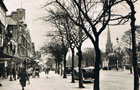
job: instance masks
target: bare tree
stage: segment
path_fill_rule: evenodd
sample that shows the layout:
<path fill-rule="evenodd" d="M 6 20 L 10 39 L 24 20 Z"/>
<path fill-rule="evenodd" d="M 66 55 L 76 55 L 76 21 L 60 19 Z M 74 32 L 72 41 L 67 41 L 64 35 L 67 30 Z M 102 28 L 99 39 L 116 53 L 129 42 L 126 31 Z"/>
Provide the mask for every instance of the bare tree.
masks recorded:
<path fill-rule="evenodd" d="M 64 69 L 63 78 L 67 78 L 66 73 L 66 56 L 68 51 L 69 45 L 67 40 L 65 36 L 65 32 L 64 29 L 61 28 L 59 22 L 58 25 L 56 21 L 55 24 L 59 32 L 61 38 L 62 46 L 63 48 L 67 48 L 63 50 L 64 61 L 63 59 L 64 63 Z"/>
<path fill-rule="evenodd" d="M 56 41 L 56 40 L 49 43 L 46 45 L 42 46 L 40 50 L 42 53 L 42 54 L 47 55 L 48 53 L 52 55 L 54 58 L 56 65 L 56 69 L 59 75 L 60 73 L 60 63 L 62 62 L 63 58 L 63 53 L 64 49 L 68 49 L 64 47 L 63 46 L 61 42 L 61 41 L 58 40 Z"/>
<path fill-rule="evenodd" d="M 118 14 L 114 13 L 113 14 L 112 8 L 121 3 L 122 2 L 127 1 L 125 0 L 94 0 L 96 1 L 88 0 L 62 0 L 54 0 L 54 1 L 48 4 L 55 5 L 55 6 L 60 8 L 65 11 L 65 12 L 71 21 L 81 29 L 78 30 L 82 31 L 80 30 L 84 31 L 87 36 L 88 36 L 92 43 L 95 49 L 96 54 L 95 67 L 95 77 L 94 86 L 94 90 L 100 90 L 99 82 L 99 78 L 100 72 L 99 73 L 100 68 L 101 58 L 101 52 L 99 46 L 99 38 L 100 34 L 104 31 L 106 27 L 109 23 L 110 22 L 119 21 L 116 23 L 112 23 L 109 25 L 117 25 L 126 23 L 128 21 L 131 14 L 132 13 L 129 13 L 125 15 L 121 15 L 121 13 Z M 81 87 L 83 86 L 79 84 L 79 87 Z M 80 52 L 79 48 L 77 48 L 79 51 Z M 77 54 L 80 56 L 80 53 Z M 80 45 L 79 47 L 81 47 Z"/>
<path fill-rule="evenodd" d="M 72 32 L 73 27 L 73 23 L 69 20 L 67 16 L 66 17 L 64 13 L 64 19 L 66 22 L 65 24 L 64 22 L 64 27 L 66 31 L 66 38 L 69 44 L 70 50 L 71 48 L 72 58 L 72 75 L 71 82 L 74 83 L 75 83 L 74 72 L 74 55 L 75 57 L 74 53 L 75 55 L 75 50 L 74 50 L 76 46 L 75 42 L 74 44 L 75 38 L 72 37 L 75 37 L 73 33 Z"/>
<path fill-rule="evenodd" d="M 63 34 L 64 35 L 66 39 L 69 44 L 70 48 L 72 52 L 72 82 L 76 82 L 74 80 L 74 48 L 76 47 L 78 51 L 77 55 L 79 56 L 79 70 L 80 68 L 79 76 L 81 79 L 79 79 L 79 86 L 83 87 L 82 80 L 81 65 L 82 57 L 82 50 L 81 52 L 82 43 L 85 42 L 83 41 L 87 39 L 87 36 L 84 34 L 83 33 L 81 30 L 80 32 L 76 29 L 78 29 L 78 27 L 72 23 L 69 19 L 67 15 L 64 11 L 65 10 L 61 10 L 60 8 L 60 11 L 57 7 L 57 11 L 54 11 L 50 9 L 48 12 L 50 13 L 46 18 L 45 16 L 46 21 L 54 20 L 53 21 L 54 25 L 55 23 L 55 28 L 56 26 L 59 30 L 60 34 Z"/>
<path fill-rule="evenodd" d="M 63 55 L 64 59 L 63 61 L 64 65 L 63 63 L 64 67 L 63 78 L 67 78 L 66 73 L 66 57 L 68 50 L 69 46 L 68 42 L 66 38 L 66 34 L 65 36 L 66 30 L 65 32 L 63 25 L 64 27 L 63 22 L 63 20 L 60 13 L 62 12 L 58 10 L 57 12 L 52 11 L 54 10 L 49 9 L 47 12 L 50 14 L 48 16 L 44 16 L 42 19 L 47 22 L 51 22 L 54 26 L 56 28 L 55 32 L 52 31 L 51 35 L 48 36 L 59 37 L 62 43 L 62 47 L 68 48 L 63 50 Z"/>
<path fill-rule="evenodd" d="M 108 22 L 111 21 L 118 20 L 119 21 L 116 25 L 120 24 L 123 20 L 124 19 L 128 17 L 129 15 L 124 16 L 114 15 L 111 13 L 111 10 L 113 6 L 119 3 L 124 0 L 119 1 L 113 0 L 97 0 L 92 2 L 91 0 L 78 0 L 80 1 L 74 0 L 68 2 L 72 3 L 70 5 L 66 4 L 64 4 L 64 0 L 63 3 L 61 1 L 57 0 L 56 1 L 57 4 L 66 12 L 70 19 L 72 21 L 78 26 L 82 29 L 79 30 L 83 30 L 89 38 L 93 44 L 95 49 L 96 54 L 95 67 L 95 77 L 94 86 L 94 90 L 100 90 L 99 83 L 99 74 L 101 58 L 101 52 L 99 46 L 99 37 L 103 30 L 105 30 L 106 26 L 110 23 Z M 97 12 L 97 6 L 102 7 L 98 10 L 100 10 L 100 12 Z M 120 17 L 110 19 L 112 15 L 115 17 L 115 16 L 119 16 Z M 72 6 L 75 8 L 71 9 L 67 7 L 71 6 L 74 5 Z M 75 19 L 76 16 L 77 18 L 78 16 L 79 20 Z M 89 26 L 91 30 L 91 31 L 88 30 Z"/>
<path fill-rule="evenodd" d="M 127 53 L 129 55 L 130 65 L 130 73 L 132 73 L 132 65 L 133 67 L 132 62 L 132 39 L 131 30 L 129 30 L 125 32 L 121 39 L 123 43 Z M 140 26 L 136 26 L 136 32 L 135 36 L 136 34 L 136 39 L 139 39 L 140 38 L 139 27 Z M 140 42 L 136 42 L 136 49 L 137 49 L 139 45 L 137 44 Z"/>
<path fill-rule="evenodd" d="M 136 13 L 135 8 L 133 2 L 135 1 L 131 0 L 126 0 L 126 2 L 129 6 L 131 11 L 131 16 L 130 17 L 131 21 L 130 24 L 131 28 L 132 40 L 132 55 L 133 61 L 134 75 L 134 90 L 139 90 L 139 82 L 138 69 L 137 60 L 136 47 L 136 42 L 135 33 L 136 29 L 135 20 L 136 22 L 135 13 Z"/>
<path fill-rule="evenodd" d="M 95 60 L 95 53 L 93 48 L 86 48 L 84 52 L 83 53 L 83 60 L 85 64 L 86 68 L 88 66 L 90 66 L 92 65 L 93 67 Z"/>
<path fill-rule="evenodd" d="M 127 30 L 126 33 L 125 31 L 121 39 L 122 43 L 123 41 L 123 46 L 126 48 L 130 48 L 131 50 L 132 43 L 132 39 L 131 30 Z M 136 26 L 136 29 L 135 36 L 137 40 L 140 39 L 140 27 L 138 26 Z M 136 46 L 138 46 L 138 43 L 140 42 L 136 42 Z"/>

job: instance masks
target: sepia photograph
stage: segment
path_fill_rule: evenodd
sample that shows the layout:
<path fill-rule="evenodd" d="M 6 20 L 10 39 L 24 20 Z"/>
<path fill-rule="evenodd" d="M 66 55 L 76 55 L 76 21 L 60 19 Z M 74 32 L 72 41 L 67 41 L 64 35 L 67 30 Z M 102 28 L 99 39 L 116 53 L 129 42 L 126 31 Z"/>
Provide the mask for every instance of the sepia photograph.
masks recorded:
<path fill-rule="evenodd" d="M 140 79 L 139 81 L 140 73 L 140 0 L 0 0 L 0 90 L 140 90 Z"/>

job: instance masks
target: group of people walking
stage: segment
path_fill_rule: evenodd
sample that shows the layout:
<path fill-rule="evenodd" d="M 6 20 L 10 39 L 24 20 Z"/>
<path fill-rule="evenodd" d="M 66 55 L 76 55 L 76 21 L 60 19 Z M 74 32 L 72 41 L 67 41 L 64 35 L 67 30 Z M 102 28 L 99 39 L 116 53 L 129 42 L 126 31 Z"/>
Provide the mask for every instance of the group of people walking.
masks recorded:
<path fill-rule="evenodd" d="M 19 71 L 19 75 L 17 76 L 19 76 L 19 80 L 22 88 L 22 90 L 24 90 L 24 88 L 26 85 L 27 80 L 30 85 L 30 82 L 28 73 L 24 67 L 21 71 L 20 73 Z M 48 77 L 48 73 L 49 75 L 50 68 L 45 68 L 45 74 L 47 74 L 47 79 Z M 38 73 L 38 78 L 39 76 L 39 71 L 40 73 L 39 68 L 36 69 L 36 70 Z"/>
<path fill-rule="evenodd" d="M 12 68 L 11 71 L 12 75 L 11 73 L 10 78 L 13 78 L 14 80 L 19 79 L 20 84 L 22 88 L 22 90 L 24 90 L 24 88 L 26 87 L 27 81 L 29 85 L 30 83 L 30 76 L 31 74 L 34 79 L 35 77 L 33 76 L 38 76 L 39 78 L 39 72 L 40 72 L 39 68 L 34 69 L 36 68 L 32 69 L 29 69 L 32 71 L 29 71 L 33 73 L 32 74 L 28 72 L 29 68 L 28 70 L 24 65 L 23 67 L 21 67 L 19 71 L 18 70 L 18 74 L 15 69 L 16 68 Z M 48 79 L 48 73 L 49 75 L 50 68 L 44 68 L 44 71 L 47 76 Z M 0 81 L 0 86 L 2 86 L 1 82 Z"/>
<path fill-rule="evenodd" d="M 14 81 L 12 80 L 16 81 L 16 79 L 19 79 L 20 85 L 22 86 L 22 90 L 24 90 L 24 88 L 26 85 L 26 81 L 28 81 L 30 83 L 29 77 L 25 67 L 22 67 L 22 69 L 21 67 L 19 71 L 18 69 L 18 73 L 15 68 L 13 68 L 9 71 L 9 75 L 7 75 L 7 77 L 10 76 L 10 81 Z M 0 79 L 2 77 L 2 73 L 0 70 Z M 0 86 L 2 86 L 2 84 L 0 81 Z"/>
<path fill-rule="evenodd" d="M 3 67 L 0 67 L 0 78 L 6 78 L 10 76 L 10 81 L 13 81 L 13 79 L 16 80 L 17 71 L 16 70 L 14 67 L 11 67 L 11 69 L 7 68 L 4 69 Z M 2 83 L 0 81 L 0 86 L 2 86 Z"/>

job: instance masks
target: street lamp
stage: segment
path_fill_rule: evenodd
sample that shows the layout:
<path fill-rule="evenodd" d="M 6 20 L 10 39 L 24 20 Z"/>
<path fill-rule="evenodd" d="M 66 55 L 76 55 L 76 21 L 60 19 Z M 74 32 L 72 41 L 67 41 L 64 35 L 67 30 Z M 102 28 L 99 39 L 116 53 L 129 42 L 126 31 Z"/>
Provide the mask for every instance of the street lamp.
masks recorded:
<path fill-rule="evenodd" d="M 117 44 L 119 42 L 119 38 L 118 37 L 116 38 Z"/>
<path fill-rule="evenodd" d="M 118 58 L 115 59 L 117 59 L 116 64 L 116 68 L 118 72 L 119 67 L 118 66 Z M 117 48 L 118 46 L 119 38 L 117 37 L 116 39 L 117 43 Z M 120 51 L 115 52 L 118 53 Z M 117 57 L 118 57 L 118 56 L 117 55 Z"/>

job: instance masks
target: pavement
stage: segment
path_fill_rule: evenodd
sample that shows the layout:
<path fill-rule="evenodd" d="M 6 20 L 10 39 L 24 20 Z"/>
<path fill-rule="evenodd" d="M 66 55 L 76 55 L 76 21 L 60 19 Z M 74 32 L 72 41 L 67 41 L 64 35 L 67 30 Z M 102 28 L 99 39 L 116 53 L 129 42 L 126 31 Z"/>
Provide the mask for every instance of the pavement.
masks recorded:
<path fill-rule="evenodd" d="M 118 70 L 120 71 L 112 70 L 110 71 L 101 71 L 101 80 L 100 84 L 101 90 L 133 90 L 133 74 L 129 74 L 131 73 L 127 70 L 123 71 L 125 70 Z"/>
<path fill-rule="evenodd" d="M 31 76 L 30 80 L 30 84 L 27 84 L 25 88 L 25 90 L 93 90 L 93 83 L 88 83 L 84 84 L 85 88 L 78 88 L 78 81 L 75 82 L 77 83 L 71 83 L 71 78 L 70 74 L 66 79 L 62 78 L 63 77 L 59 75 L 54 73 L 55 72 L 51 71 L 50 72 L 48 76 L 48 79 L 44 72 L 40 73 L 40 78 L 36 77 L 37 78 L 32 78 Z M 101 70 L 100 81 L 100 90 L 133 90 L 133 74 L 130 74 L 128 70 L 118 70 L 120 71 L 113 70 L 107 71 Z M 20 84 L 18 80 L 14 81 L 9 81 L 9 79 L 5 79 L 1 80 L 1 81 L 3 85 L 4 86 L 0 87 L 0 90 L 22 90 Z"/>

